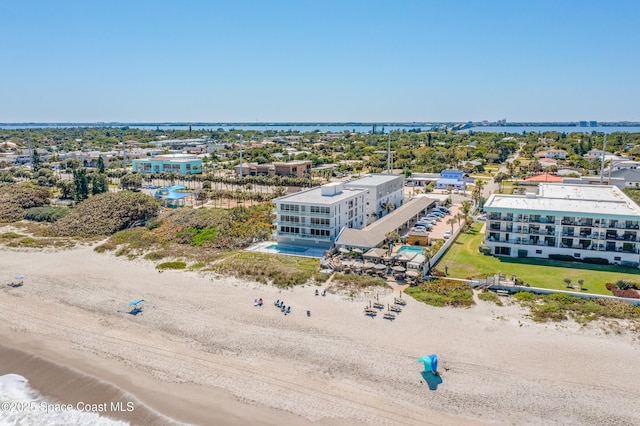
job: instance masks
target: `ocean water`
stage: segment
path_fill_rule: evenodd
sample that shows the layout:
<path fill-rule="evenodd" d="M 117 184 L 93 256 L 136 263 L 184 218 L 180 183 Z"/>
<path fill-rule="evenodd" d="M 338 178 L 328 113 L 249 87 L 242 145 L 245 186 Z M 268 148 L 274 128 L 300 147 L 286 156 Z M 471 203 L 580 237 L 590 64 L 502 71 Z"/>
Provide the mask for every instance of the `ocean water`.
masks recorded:
<path fill-rule="evenodd" d="M 14 374 L 0 375 L 0 426 L 27 425 L 50 426 L 58 425 L 99 426 L 127 426 L 128 422 L 115 420 L 99 415 L 100 407 L 85 406 L 81 404 L 60 404 L 49 400 L 35 391 L 30 387 L 27 379 L 22 376 Z"/>

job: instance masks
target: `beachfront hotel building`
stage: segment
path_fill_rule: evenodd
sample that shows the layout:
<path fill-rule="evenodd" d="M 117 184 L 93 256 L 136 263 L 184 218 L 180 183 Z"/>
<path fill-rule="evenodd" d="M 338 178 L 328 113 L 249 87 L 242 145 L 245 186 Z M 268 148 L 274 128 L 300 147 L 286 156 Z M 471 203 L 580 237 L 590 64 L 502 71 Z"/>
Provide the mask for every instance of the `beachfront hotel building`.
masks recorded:
<path fill-rule="evenodd" d="M 636 267 L 640 265 L 640 208 L 616 186 L 560 184 L 545 183 L 539 185 L 537 193 L 521 195 L 492 194 L 484 207 L 487 217 L 484 244 L 490 248 L 492 254 L 500 256 L 547 258 L 551 255 L 565 255 L 580 260 L 595 258 L 606 259 L 609 263 Z"/>
<path fill-rule="evenodd" d="M 345 188 L 341 182 L 336 182 L 273 199 L 276 206 L 275 232 L 274 237 L 279 244 L 299 245 L 309 247 L 329 248 L 333 246 L 335 239 L 343 228 L 349 228 L 360 229 L 365 226 L 366 214 L 366 199 L 367 193 L 366 189 Z"/>
<path fill-rule="evenodd" d="M 366 200 L 366 220 L 367 224 L 373 223 L 377 219 L 382 217 L 401 206 L 404 198 L 404 175 L 398 174 L 371 174 L 358 179 L 345 182 L 344 187 L 350 189 L 363 189 L 367 191 Z"/>
<path fill-rule="evenodd" d="M 146 174 L 163 173 L 163 172 L 184 175 L 198 174 L 202 173 L 202 160 L 195 155 L 191 154 L 163 154 L 147 159 L 136 159 L 132 160 L 132 165 L 133 171 Z"/>

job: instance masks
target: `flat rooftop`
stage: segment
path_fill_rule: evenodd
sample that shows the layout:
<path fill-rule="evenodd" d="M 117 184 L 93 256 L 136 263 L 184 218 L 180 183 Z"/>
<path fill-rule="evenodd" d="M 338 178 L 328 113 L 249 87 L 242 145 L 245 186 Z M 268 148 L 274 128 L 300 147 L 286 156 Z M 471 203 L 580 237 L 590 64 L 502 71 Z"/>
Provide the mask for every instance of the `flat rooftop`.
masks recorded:
<path fill-rule="evenodd" d="M 358 186 L 368 187 L 375 186 L 396 180 L 399 177 L 403 177 L 403 175 L 397 174 L 371 174 L 358 179 L 353 180 L 343 183 L 347 186 L 353 187 Z"/>
<path fill-rule="evenodd" d="M 640 220 L 640 208 L 616 186 L 594 185 L 551 184 L 540 184 L 538 194 L 516 195 L 509 195 L 493 194 L 484 206 L 487 211 L 502 210 L 522 210 L 563 213 L 573 213 L 577 216 L 587 214 L 600 216 L 604 215 L 615 216 L 635 216 L 634 220 Z"/>
<path fill-rule="evenodd" d="M 363 189 L 353 189 L 345 188 L 339 193 L 332 195 L 323 195 L 321 187 L 316 187 L 302 191 L 275 199 L 274 201 L 281 202 L 304 203 L 318 205 L 331 205 L 367 191 Z"/>
<path fill-rule="evenodd" d="M 344 228 L 336 241 L 336 245 L 346 246 L 367 247 L 376 247 L 382 244 L 386 238 L 386 234 L 401 227 L 412 219 L 417 217 L 421 212 L 436 203 L 436 200 L 426 197 L 417 197 L 410 200 L 392 212 L 362 229 Z"/>

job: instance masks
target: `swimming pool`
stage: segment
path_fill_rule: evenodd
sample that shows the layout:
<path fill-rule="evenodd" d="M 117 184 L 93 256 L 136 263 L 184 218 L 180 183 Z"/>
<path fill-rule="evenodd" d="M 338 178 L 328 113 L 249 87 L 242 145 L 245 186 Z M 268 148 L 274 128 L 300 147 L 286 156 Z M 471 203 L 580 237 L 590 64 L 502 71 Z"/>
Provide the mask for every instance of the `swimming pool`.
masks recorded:
<path fill-rule="evenodd" d="M 421 254 L 425 248 L 426 247 L 420 246 L 408 246 L 407 245 L 400 247 L 398 250 L 399 253 L 403 252 L 407 252 Z"/>
<path fill-rule="evenodd" d="M 257 247 L 249 248 L 248 251 L 256 251 L 260 252 L 294 256 L 299 256 L 319 258 L 323 258 L 326 249 L 316 247 L 300 246 L 281 244 L 271 244 L 265 245 L 261 242 Z"/>
<path fill-rule="evenodd" d="M 272 244 L 264 248 L 275 251 L 281 253 L 288 253 L 299 254 L 303 253 L 309 249 L 306 247 L 302 247 L 292 246 L 280 244 Z"/>

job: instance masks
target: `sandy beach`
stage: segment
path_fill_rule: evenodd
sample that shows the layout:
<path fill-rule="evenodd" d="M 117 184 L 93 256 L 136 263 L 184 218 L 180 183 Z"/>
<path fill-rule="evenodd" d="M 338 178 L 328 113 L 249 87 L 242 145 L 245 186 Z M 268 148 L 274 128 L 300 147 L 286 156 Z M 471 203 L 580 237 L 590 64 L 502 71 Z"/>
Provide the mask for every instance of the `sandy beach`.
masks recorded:
<path fill-rule="evenodd" d="M 526 318 L 526 311 L 515 305 L 500 307 L 484 301 L 469 309 L 433 308 L 407 298 L 407 305 L 394 322 L 362 315 L 373 294 L 314 296 L 316 286 L 282 290 L 256 283 L 192 272 L 157 272 L 151 262 L 122 259 L 84 247 L 58 251 L 14 251 L 3 248 L 0 255 L 0 374 L 15 373 L 27 377 L 35 389 L 62 402 L 127 400 L 135 404 L 135 411 L 106 414 L 136 424 L 170 424 L 174 422 L 198 424 L 332 425 L 589 424 L 640 424 L 640 369 L 637 365 L 640 348 L 637 333 L 610 331 L 600 323 L 582 327 L 574 323 L 538 324 Z M 439 356 L 442 383 L 433 391 L 424 382 L 417 358 L 433 353 Z M 125 314 L 129 300 L 146 299 L 142 316 Z M 16 289 L 5 286 L 17 274 L 25 274 L 25 286 Z M 272 305 L 277 298 L 293 309 L 287 317 Z M 379 289 L 380 302 L 389 303 L 399 294 Z M 253 307 L 255 297 L 266 301 L 263 307 Z"/>

